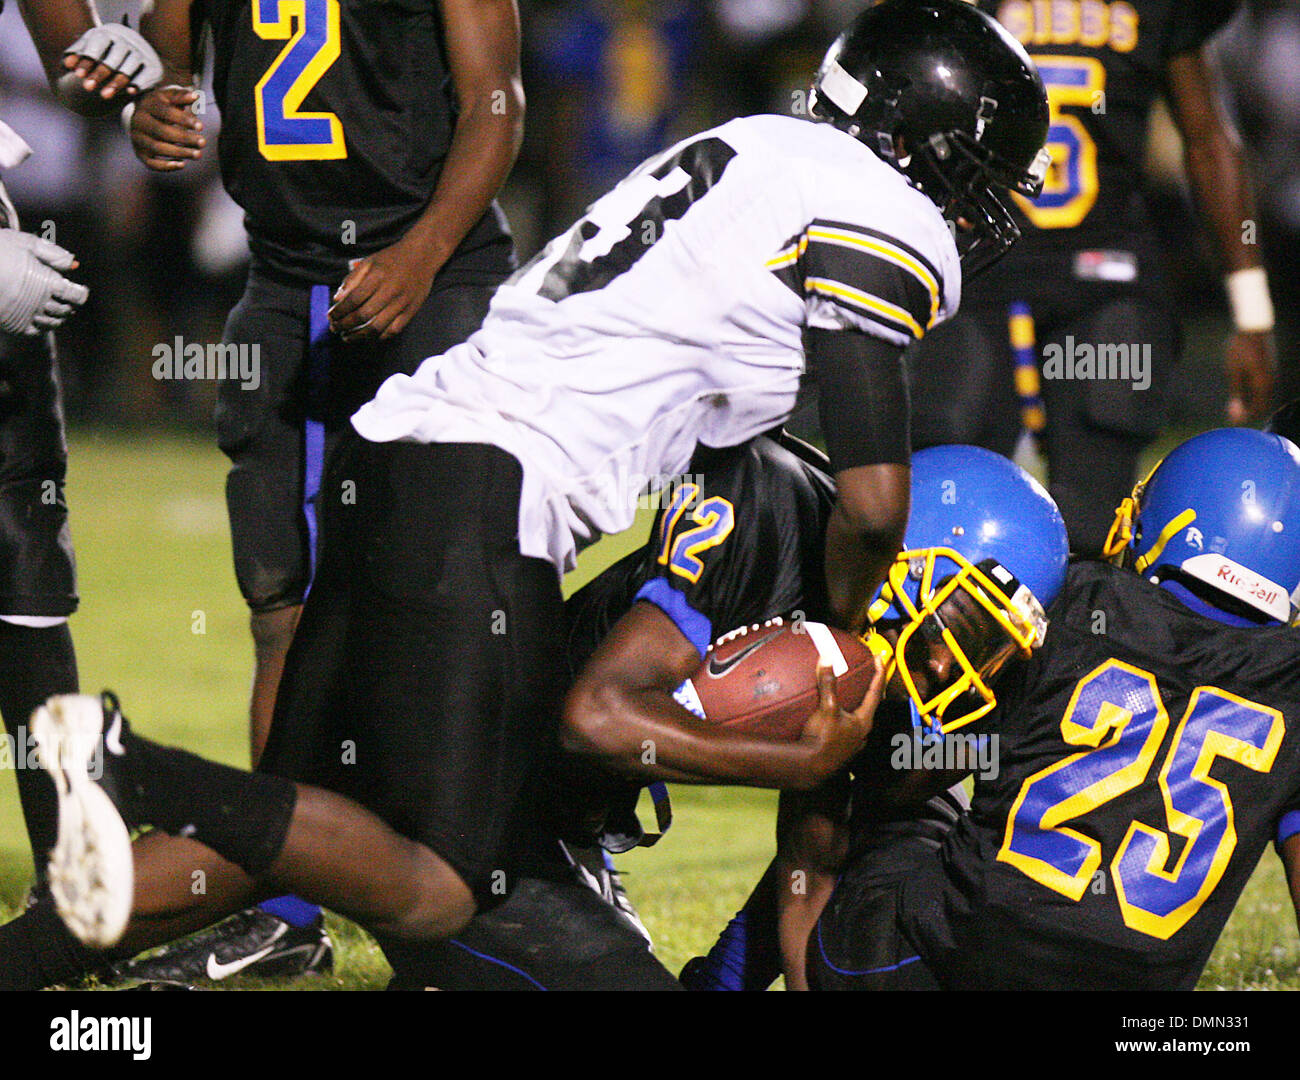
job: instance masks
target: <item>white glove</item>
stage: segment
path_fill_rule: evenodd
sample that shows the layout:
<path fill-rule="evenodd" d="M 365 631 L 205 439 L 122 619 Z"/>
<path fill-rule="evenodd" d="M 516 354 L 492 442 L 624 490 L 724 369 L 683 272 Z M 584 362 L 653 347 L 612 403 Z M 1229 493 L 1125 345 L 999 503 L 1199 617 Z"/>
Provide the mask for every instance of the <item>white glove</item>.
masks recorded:
<path fill-rule="evenodd" d="M 75 307 L 79 307 L 88 297 L 88 288 L 65 277 L 60 271 L 70 269 L 76 259 L 70 252 L 35 235 L 8 229 L 0 229 L 0 331 L 31 336 L 60 325 Z"/>
<path fill-rule="evenodd" d="M 139 33 L 122 24 L 107 23 L 90 28 L 66 50 L 64 54 L 87 58 L 105 66 L 115 73 L 127 75 L 130 84 L 142 92 L 156 85 L 162 78 L 163 66 L 155 50 Z"/>

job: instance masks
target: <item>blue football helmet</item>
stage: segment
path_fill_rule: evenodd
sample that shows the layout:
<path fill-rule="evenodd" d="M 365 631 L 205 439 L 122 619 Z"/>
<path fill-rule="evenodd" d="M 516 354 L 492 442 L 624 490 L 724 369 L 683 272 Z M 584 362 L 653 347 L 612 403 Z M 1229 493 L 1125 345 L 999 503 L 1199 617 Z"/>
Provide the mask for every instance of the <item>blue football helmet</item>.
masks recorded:
<path fill-rule="evenodd" d="M 1214 590 L 1210 603 L 1232 614 L 1241 609 L 1254 616 L 1281 623 L 1296 623 L 1300 592 L 1300 449 L 1281 436 L 1243 428 L 1218 429 L 1191 438 L 1169 453 L 1118 508 L 1105 553 L 1154 581 L 1176 581 L 1205 600 L 1205 585 Z"/>
<path fill-rule="evenodd" d="M 988 681 L 1014 655 L 1028 656 L 1043 642 L 1047 627 L 1045 611 L 1064 584 L 1068 558 L 1068 535 L 1059 509 L 1041 485 L 1011 461 L 983 448 L 948 444 L 920 451 L 912 456 L 911 510 L 903 547 L 867 612 L 873 631 L 867 642 L 885 665 L 887 681 L 897 675 L 906 687 L 917 726 L 945 733 L 987 714 L 997 703 Z M 952 675 L 937 685 L 918 681 L 932 648 L 942 644 L 952 656 Z M 878 632 L 899 631 L 892 648 Z M 993 619 L 970 618 L 983 612 Z"/>

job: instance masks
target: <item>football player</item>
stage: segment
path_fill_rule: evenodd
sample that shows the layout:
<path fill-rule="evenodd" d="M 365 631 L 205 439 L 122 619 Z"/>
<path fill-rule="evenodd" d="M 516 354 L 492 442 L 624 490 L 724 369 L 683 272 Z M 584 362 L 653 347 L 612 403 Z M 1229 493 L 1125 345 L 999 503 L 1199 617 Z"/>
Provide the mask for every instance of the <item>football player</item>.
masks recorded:
<path fill-rule="evenodd" d="M 774 786 L 809 785 L 831 775 L 843 760 L 845 731 L 827 722 L 836 715 L 833 680 L 823 673 L 821 709 L 796 743 L 772 742 L 703 723 L 681 703 L 679 684 L 696 670 L 708 645 L 723 627 L 786 618 L 817 621 L 829 615 L 822 565 L 824 533 L 834 502 L 834 487 L 820 455 L 795 439 L 761 437 L 740 448 L 698 453 L 679 495 L 661 511 L 649 544 L 612 566 L 569 601 L 569 659 L 577 674 L 566 708 L 567 745 L 585 760 L 559 757 L 526 793 L 519 823 L 519 881 L 505 904 L 477 917 L 450 942 L 419 947 L 384 940 L 399 989 L 428 985 L 446 989 L 676 988 L 676 982 L 647 951 L 644 933 L 603 862 L 586 857 L 595 845 L 615 853 L 658 838 L 644 835 L 634 809 L 643 784 L 658 780 Z M 940 544 L 963 581 L 932 603 L 963 646 L 954 651 L 940 640 L 922 649 L 898 646 L 910 662 L 912 683 L 957 684 L 963 661 L 986 687 L 1009 650 L 1027 656 L 1042 635 L 1043 610 L 1064 578 L 1067 546 L 1063 522 L 1043 490 L 1005 458 L 976 448 L 942 447 L 921 452 L 914 460 L 907 552 L 894 563 L 898 575 L 931 553 L 916 549 L 922 535 Z M 731 524 L 712 546 L 697 549 L 697 563 L 680 557 L 698 524 L 693 514 L 724 512 Z M 897 670 L 887 692 L 905 707 L 891 721 L 911 729 L 905 680 Z M 1023 576 L 1024 591 L 992 577 L 1004 563 Z M 14 926 L 2 959 L 15 971 L 24 965 L 13 949 Z M 883 684 L 883 671 L 862 712 L 871 716 Z M 939 507 L 956 493 L 962 509 L 942 514 Z M 646 738 L 655 742 L 655 762 L 645 761 Z M 891 814 L 907 803 L 891 793 Z M 232 962 L 214 945 L 218 966 Z M 922 526 L 943 516 L 943 529 Z M 979 604 L 981 589 L 994 607 Z"/>
<path fill-rule="evenodd" d="M 1023 49 L 995 22 L 963 2 L 892 0 L 861 15 L 834 45 L 816 81 L 819 123 L 769 115 L 736 120 L 672 147 L 624 181 L 497 292 L 483 326 L 465 343 L 388 382 L 358 413 L 322 484 L 324 550 L 276 699 L 277 720 L 258 774 L 223 767 L 124 733 L 104 772 L 121 776 L 122 812 L 223 863 L 232 899 L 290 887 L 384 933 L 420 939 L 446 938 L 505 894 L 510 817 L 566 687 L 559 577 L 585 543 L 629 527 L 645 479 L 682 473 L 696 445 L 732 447 L 782 422 L 793 410 L 804 375 L 816 386 L 838 494 L 827 524 L 825 575 L 834 621 L 856 626 L 903 539 L 908 496 L 907 412 L 899 351 L 956 308 L 963 255 L 977 264 L 1001 254 L 1016 238 L 997 189 L 1037 190 L 1047 121 L 1045 91 Z M 68 920 L 89 943 L 112 943 L 129 920 L 131 856 L 121 818 L 75 757 L 43 754 L 65 784 L 66 830 L 51 860 L 51 884 Z M 42 715 L 47 744 L 72 745 L 106 727 L 115 748 L 121 713 L 90 699 L 67 699 Z M 341 736 L 356 757 L 320 750 Z M 863 720 L 840 710 L 838 722 L 863 731 Z"/>
<path fill-rule="evenodd" d="M 807 944 L 808 977 L 814 989 L 890 987 L 1192 989 L 1237 899 L 1270 840 L 1279 845 L 1294 897 L 1300 902 L 1300 633 L 1293 626 L 1300 586 L 1300 448 L 1278 436 L 1245 429 L 1224 429 L 1197 436 L 1171 452 L 1118 510 L 1109 549 L 1119 563 L 1076 562 L 1054 609 L 1046 645 L 999 689 L 998 709 L 980 727 L 1001 737 L 997 776 L 976 778 L 971 810 L 937 843 L 904 843 L 883 851 L 853 852 Z"/>
<path fill-rule="evenodd" d="M 218 386 L 217 436 L 230 462 L 227 502 L 237 583 L 249 607 L 255 666 L 250 702 L 251 759 L 255 765 L 263 752 L 284 660 L 319 558 L 321 473 L 354 412 L 385 379 L 465 340 L 485 316 L 492 292 L 515 268 L 512 241 L 495 197 L 514 161 L 522 133 L 524 101 L 518 69 L 519 29 L 515 0 L 420 0 L 399 4 L 225 2 L 158 0 L 141 26 L 167 62 L 166 85 L 142 98 L 131 121 L 132 140 L 143 163 L 158 171 L 176 171 L 206 151 L 202 117 L 193 110 L 201 31 L 210 29 L 215 101 L 221 113 L 220 162 L 224 187 L 243 209 L 252 259 L 245 293 L 226 323 L 223 342 L 252 348 L 260 363 L 256 387 L 233 373 Z M 319 910 L 287 897 L 241 915 L 214 937 L 241 945 L 262 973 L 328 966 Z M 204 970 L 212 938 L 151 965 L 151 973 Z"/>
<path fill-rule="evenodd" d="M 0 183 L 0 711 L 8 736 L 26 746 L 26 725 L 33 708 L 51 694 L 77 690 L 76 656 L 67 619 L 77 607 L 75 569 L 64 491 L 66 453 L 60 380 L 52 333 L 87 299 L 88 289 L 66 276 L 78 266 L 73 255 L 47 238 L 21 232 L 16 210 Z M 95 67 L 76 68 L 85 80 L 59 96 L 77 111 L 95 112 L 98 102 L 126 96 L 150 85 L 160 69 L 151 50 L 137 48 L 134 32 L 120 26 L 97 27 L 93 5 L 77 0 L 54 0 L 38 5 L 18 4 L 53 86 L 88 54 L 95 56 Z M 39 878 L 55 836 L 55 793 L 38 769 L 17 770 L 20 799 Z M 0 169 L 16 167 L 32 152 L 19 135 L 0 121 Z"/>
<path fill-rule="evenodd" d="M 1224 265 L 1235 324 L 1225 352 L 1232 424 L 1262 416 L 1271 402 L 1273 313 L 1253 224 L 1257 219 L 1243 156 L 1215 95 L 1203 45 L 1239 5 L 1233 0 L 980 0 L 980 7 L 996 15 L 1034 58 L 1053 106 L 1048 144 L 1053 163 L 1041 196 L 1014 199 L 1013 213 L 1023 236 L 1014 254 L 967 291 L 961 316 L 919 345 L 911 360 L 918 446 L 942 442 L 973 443 L 1011 455 L 1023 427 L 1036 433 L 1048 464 L 1050 489 L 1065 515 L 1075 553 L 1097 558 L 1106 536 L 1110 514 L 1135 483 L 1138 456 L 1161 428 L 1166 373 L 1178 352 L 1178 334 L 1153 215 L 1143 193 L 1142 164 L 1151 114 L 1163 94 L 1183 139 L 1188 179 Z"/>
<path fill-rule="evenodd" d="M 648 546 L 617 563 L 569 601 L 571 656 L 580 666 L 565 709 L 565 744 L 575 757 L 562 757 L 526 795 L 529 871 L 503 906 L 477 916 L 453 940 L 421 948 L 388 948 L 397 986 L 451 989 L 630 989 L 672 985 L 624 910 L 597 900 L 562 857 L 577 844 L 618 852 L 659 839 L 644 834 L 634 810 L 643 784 L 661 781 L 803 788 L 830 776 L 844 756 L 826 720 L 835 715 L 834 682 L 823 670 L 821 708 L 798 742 L 770 742 L 698 720 L 679 685 L 695 673 L 710 642 L 725 628 L 784 619 L 819 621 L 829 616 L 822 567 L 824 530 L 834 501 L 834 485 L 805 446 L 761 438 L 743 448 L 695 458 L 690 475 L 699 481 L 662 510 Z M 953 643 L 938 635 L 920 649 L 885 624 L 888 685 L 879 711 L 871 692 L 872 744 L 884 744 L 887 733 L 912 730 L 907 684 L 927 686 L 921 701 L 932 711 L 977 685 L 986 689 L 1010 654 L 1028 656 L 1042 638 L 1044 610 L 1064 580 L 1068 548 L 1063 520 L 1044 491 L 1018 467 L 988 450 L 951 446 L 922 451 L 913 458 L 910 519 L 903 551 L 891 566 L 891 581 L 904 581 L 914 565 L 929 565 L 956 576 L 950 589 L 933 579 L 928 607 L 944 619 Z M 922 808 L 879 769 L 866 789 L 882 830 L 916 829 L 925 812 L 954 815 L 965 804 L 959 791 Z M 690 510 L 723 512 L 735 526 L 691 562 L 680 556 L 695 527 Z M 655 809 L 662 822 L 662 793 L 655 793 Z"/>

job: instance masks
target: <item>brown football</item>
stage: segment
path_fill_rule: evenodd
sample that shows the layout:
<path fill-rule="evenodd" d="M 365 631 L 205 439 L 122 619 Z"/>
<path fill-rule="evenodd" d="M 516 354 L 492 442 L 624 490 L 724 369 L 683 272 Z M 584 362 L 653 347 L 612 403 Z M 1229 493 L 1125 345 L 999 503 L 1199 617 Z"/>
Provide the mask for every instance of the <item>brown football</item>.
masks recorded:
<path fill-rule="evenodd" d="M 788 622 L 778 619 L 727 633 L 710 647 L 699 669 L 679 692 L 685 705 L 717 724 L 778 740 L 794 740 L 801 735 L 804 724 L 817 705 L 816 669 L 820 658 L 830 663 L 837 676 L 837 693 L 840 706 L 850 710 L 859 706 L 875 674 L 875 662 L 868 647 L 856 636 L 824 624 L 804 621 Z"/>

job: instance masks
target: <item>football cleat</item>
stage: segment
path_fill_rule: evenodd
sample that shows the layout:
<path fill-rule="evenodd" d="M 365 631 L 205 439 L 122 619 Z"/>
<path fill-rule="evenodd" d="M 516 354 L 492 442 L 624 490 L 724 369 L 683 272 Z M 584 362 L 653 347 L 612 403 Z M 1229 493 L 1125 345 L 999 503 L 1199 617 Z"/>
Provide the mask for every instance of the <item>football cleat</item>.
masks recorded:
<path fill-rule="evenodd" d="M 581 883 L 596 893 L 616 910 L 647 943 L 653 949 L 653 940 L 630 899 L 608 852 L 598 846 L 582 847 L 562 842 L 559 846 Z"/>
<path fill-rule="evenodd" d="M 256 907 L 237 913 L 206 930 L 168 946 L 155 953 L 117 966 L 119 977 L 155 982 L 188 983 L 205 980 L 221 981 L 236 975 L 264 978 L 281 978 L 329 974 L 333 968 L 333 946 L 321 918 L 301 929 Z"/>
<path fill-rule="evenodd" d="M 133 861 L 129 829 L 115 803 L 114 794 L 128 790 L 123 780 L 125 722 L 115 697 L 107 692 L 100 697 L 84 695 L 55 695 L 33 713 L 31 726 L 42 768 L 53 778 L 58 798 L 58 835 L 49 859 L 48 885 L 61 919 L 79 941 L 94 948 L 109 948 L 121 938 L 129 921 L 133 895 Z"/>

